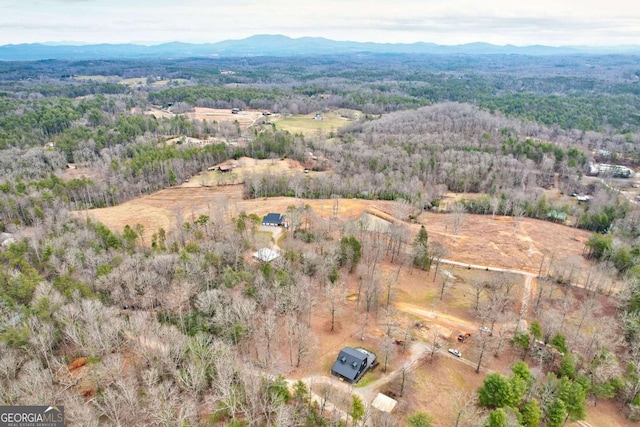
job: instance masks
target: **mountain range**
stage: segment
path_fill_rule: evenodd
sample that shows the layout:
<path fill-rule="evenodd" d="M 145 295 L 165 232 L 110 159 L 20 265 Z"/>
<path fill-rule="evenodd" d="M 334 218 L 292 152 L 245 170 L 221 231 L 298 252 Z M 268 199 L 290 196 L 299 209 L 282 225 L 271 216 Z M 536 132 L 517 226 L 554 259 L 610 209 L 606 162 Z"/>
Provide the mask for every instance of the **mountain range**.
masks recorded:
<path fill-rule="evenodd" d="M 411 44 L 337 41 L 319 37 L 309 37 L 293 38 L 281 35 L 256 35 L 240 40 L 227 40 L 215 43 L 204 43 L 200 44 L 173 42 L 154 45 L 130 44 L 57 44 L 52 43 L 12 44 L 0 46 L 0 61 L 26 61 L 52 59 L 83 60 L 92 59 L 143 58 L 162 58 L 254 56 L 332 55 L 366 53 L 383 54 L 460 54 L 464 55 L 481 54 L 538 55 L 565 55 L 580 54 L 584 55 L 603 54 L 640 54 L 640 46 L 591 47 L 587 46 L 566 46 L 556 47 L 540 45 L 522 46 L 506 45 L 502 46 L 485 43 L 474 43 L 455 45 L 440 45 L 432 43 L 418 42 Z"/>

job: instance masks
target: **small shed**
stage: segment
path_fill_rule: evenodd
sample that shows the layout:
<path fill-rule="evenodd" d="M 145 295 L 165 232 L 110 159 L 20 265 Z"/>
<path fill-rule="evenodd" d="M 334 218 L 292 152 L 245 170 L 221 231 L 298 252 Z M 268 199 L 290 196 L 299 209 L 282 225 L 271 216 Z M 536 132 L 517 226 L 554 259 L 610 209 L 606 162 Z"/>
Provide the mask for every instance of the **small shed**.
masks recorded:
<path fill-rule="evenodd" d="M 253 254 L 253 257 L 261 261 L 265 262 L 269 262 L 280 257 L 279 253 L 271 249 L 267 248 L 262 248 Z"/>
<path fill-rule="evenodd" d="M 273 226 L 285 226 L 285 216 L 279 213 L 268 213 L 267 215 L 263 217 L 262 221 L 262 225 Z"/>
<path fill-rule="evenodd" d="M 390 397 L 379 392 L 375 399 L 372 401 L 371 406 L 383 412 L 387 412 L 388 413 L 392 412 L 396 405 L 397 401 Z"/>

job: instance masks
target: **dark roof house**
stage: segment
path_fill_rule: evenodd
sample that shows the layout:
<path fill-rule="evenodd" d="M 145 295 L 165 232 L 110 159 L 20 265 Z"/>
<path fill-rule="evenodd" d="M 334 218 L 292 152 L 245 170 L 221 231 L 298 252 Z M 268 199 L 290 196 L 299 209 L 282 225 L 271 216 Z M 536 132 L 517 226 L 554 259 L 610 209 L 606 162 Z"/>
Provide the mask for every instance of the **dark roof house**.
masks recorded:
<path fill-rule="evenodd" d="M 279 213 L 268 213 L 267 215 L 263 217 L 262 221 L 262 225 L 277 226 L 284 226 L 285 224 L 285 216 Z"/>
<path fill-rule="evenodd" d="M 359 381 L 367 370 L 375 366 L 376 358 L 375 354 L 361 348 L 344 347 L 339 354 L 334 364 L 331 369 L 332 374 L 341 378 L 348 382 L 355 383 Z"/>

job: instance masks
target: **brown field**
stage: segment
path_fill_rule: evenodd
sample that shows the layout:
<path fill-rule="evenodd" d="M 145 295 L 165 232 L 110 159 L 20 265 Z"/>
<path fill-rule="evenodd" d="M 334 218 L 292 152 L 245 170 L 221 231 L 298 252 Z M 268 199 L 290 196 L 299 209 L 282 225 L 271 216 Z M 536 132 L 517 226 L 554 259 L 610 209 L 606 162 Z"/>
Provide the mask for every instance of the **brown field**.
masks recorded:
<path fill-rule="evenodd" d="M 235 166 L 230 173 L 207 171 L 193 177 L 187 182 L 113 207 L 83 211 L 81 215 L 88 215 L 117 231 L 122 231 L 125 225 L 142 224 L 148 237 L 160 227 L 170 230 L 175 223 L 176 213 L 180 212 L 185 221 L 203 214 L 211 216 L 222 207 L 231 218 L 242 212 L 264 215 L 269 212 L 284 212 L 289 205 L 309 205 L 320 218 L 329 219 L 333 216 L 334 200 L 322 199 L 311 200 L 286 197 L 243 200 L 243 181 L 253 173 L 293 174 L 302 173 L 303 166 L 299 162 L 289 159 L 270 159 L 260 160 L 244 157 L 236 161 L 230 160 L 220 165 Z M 587 263 L 581 255 L 591 232 L 536 219 L 522 218 L 517 224 L 512 217 L 467 215 L 457 234 L 453 235 L 451 214 L 426 212 L 418 216 L 418 224 L 404 223 L 413 233 L 417 233 L 421 224 L 425 225 L 431 240 L 441 243 L 449 250 L 448 258 L 465 263 L 520 270 L 537 274 L 543 261 L 543 267 L 547 268 L 552 255 L 556 262 L 572 256 L 586 267 Z M 338 223 L 356 219 L 366 212 L 373 214 L 374 218 L 370 223 L 380 223 L 375 218 L 397 221 L 395 203 L 390 201 L 351 199 L 338 199 Z M 67 170 L 69 174 L 78 175 L 82 170 Z"/>
<path fill-rule="evenodd" d="M 572 255 L 580 256 L 589 237 L 589 232 L 544 221 L 525 218 L 515 228 L 513 217 L 496 217 L 493 221 L 490 216 L 468 215 L 457 235 L 453 235 L 451 229 L 451 214 L 425 213 L 419 216 L 418 221 L 425 225 L 431 239 L 439 242 L 449 249 L 449 258 L 466 263 L 521 270 L 538 273 L 544 253 L 547 260 L 553 252 L 557 261 Z M 83 211 L 81 215 L 87 215 L 120 232 L 125 225 L 142 224 L 149 235 L 159 228 L 171 229 L 178 211 L 182 212 L 185 220 L 204 214 L 209 215 L 223 204 L 230 216 L 235 216 L 242 211 L 262 215 L 271 212 L 284 212 L 289 205 L 309 205 L 318 216 L 329 219 L 333 213 L 334 200 L 327 199 L 309 200 L 298 200 L 288 197 L 246 200 L 242 198 L 243 184 L 214 187 L 201 187 L 196 176 L 182 187 L 169 188 L 113 207 Z M 364 212 L 374 213 L 378 216 L 391 215 L 394 210 L 394 202 L 353 199 L 339 199 L 338 217 L 343 221 L 356 219 Z M 406 223 L 407 227 L 416 233 L 420 225 Z M 279 168 L 287 167 L 280 163 Z"/>
<path fill-rule="evenodd" d="M 232 114 L 230 109 L 217 109 L 201 107 L 195 107 L 195 112 L 189 113 L 185 113 L 184 115 L 187 119 L 206 120 L 210 122 L 214 121 L 219 122 L 233 122 L 238 121 L 241 128 L 246 128 L 253 124 L 258 118 L 262 117 L 262 111 L 248 110 L 241 111 L 236 114 Z"/>
<path fill-rule="evenodd" d="M 409 377 L 405 397 L 401 398 L 396 412 L 403 415 L 421 410 L 434 415 L 435 426 L 449 426 L 455 422 L 454 404 L 456 390 L 472 394 L 482 382 L 483 374 L 476 374 L 471 364 L 477 361 L 478 350 L 474 342 L 480 324 L 473 314 L 473 298 L 470 283 L 500 273 L 442 264 L 439 271 L 447 271 L 456 278 L 446 291 L 443 300 L 439 300 L 440 276 L 433 282 L 433 274 L 403 266 L 398 273 L 398 264 L 382 263 L 378 269 L 383 282 L 397 275 L 397 284 L 393 293 L 393 318 L 392 338 L 401 340 L 408 329 L 418 341 L 429 341 L 429 330 L 410 328 L 417 321 L 447 337 L 441 354 L 432 364 L 422 360 Z M 217 185 L 216 179 L 241 180 L 252 170 L 271 170 L 275 173 L 301 173 L 299 163 L 288 160 L 263 161 L 240 159 L 231 173 L 212 172 L 191 178 L 190 182 L 124 203 L 115 207 L 78 212 L 82 216 L 86 215 L 120 232 L 125 225 L 143 224 L 145 231 L 145 241 L 149 244 L 151 234 L 161 227 L 171 231 L 178 220 L 194 220 L 202 213 L 216 219 L 223 215 L 228 219 L 243 211 L 261 216 L 269 212 L 284 212 L 289 205 L 309 205 L 317 217 L 340 224 L 360 218 L 364 214 L 376 227 L 383 227 L 386 221 L 398 221 L 393 214 L 399 211 L 394 202 L 351 199 L 338 199 L 337 219 L 332 219 L 336 200 L 311 200 L 282 197 L 246 200 L 242 198 L 243 184 Z M 468 215 L 456 236 L 452 232 L 452 218 L 450 214 L 425 212 L 418 217 L 418 224 L 404 223 L 414 235 L 424 223 L 431 240 L 439 242 L 450 250 L 447 258 L 464 263 L 538 273 L 544 256 L 546 264 L 552 255 L 557 261 L 570 257 L 587 266 L 581 255 L 590 232 L 548 222 L 524 218 L 517 223 L 511 217 Z M 287 360 L 283 360 L 275 368 L 293 379 L 327 374 L 338 349 L 345 345 L 363 346 L 374 350 L 379 348 L 386 331 L 388 319 L 380 309 L 377 316 L 366 314 L 352 296 L 357 294 L 358 276 L 353 274 L 344 278 L 347 295 L 340 310 L 335 330 L 331 332 L 329 310 L 319 301 L 312 311 L 311 327 L 316 338 L 313 361 L 297 369 L 291 368 Z M 620 409 L 614 403 L 598 402 L 598 407 L 588 407 L 588 421 L 594 426 L 607 425 L 612 427 L 628 425 Z M 507 348 L 498 359 L 491 354 L 483 360 L 483 368 L 506 373 L 518 357 Z M 410 357 L 398 346 L 393 349 L 388 371 L 398 370 Z M 379 367 L 364 378 L 356 389 L 365 390 L 370 383 L 385 376 Z M 398 378 L 381 386 L 379 391 L 399 394 Z M 467 362 L 453 358 L 446 354 L 447 347 L 459 348 Z M 516 300 L 521 298 L 523 277 L 514 275 L 517 284 L 513 296 Z M 470 332 L 473 336 L 462 344 L 456 341 L 459 332 Z"/>
<path fill-rule="evenodd" d="M 245 129 L 254 124 L 256 120 L 262 117 L 262 111 L 248 110 L 241 111 L 236 114 L 231 113 L 231 109 L 218 109 L 202 107 L 195 107 L 193 112 L 183 114 L 188 120 L 206 120 L 209 122 L 216 122 L 220 123 L 224 122 L 233 123 L 237 121 L 241 129 Z M 144 112 L 144 114 L 154 115 L 157 118 L 170 118 L 176 115 L 157 106 L 152 106 L 150 110 Z"/>
<path fill-rule="evenodd" d="M 244 182 L 252 174 L 257 173 L 261 174 L 266 173 L 281 175 L 302 174 L 303 166 L 297 161 L 290 159 L 267 159 L 259 160 L 246 157 L 242 157 L 237 160 L 229 160 L 217 165 L 212 165 L 212 167 L 218 167 L 222 166 L 231 168 L 230 172 L 222 173 L 216 170 L 204 171 L 191 178 L 180 186 L 183 188 L 187 188 L 225 186 L 231 184 L 239 184 Z"/>

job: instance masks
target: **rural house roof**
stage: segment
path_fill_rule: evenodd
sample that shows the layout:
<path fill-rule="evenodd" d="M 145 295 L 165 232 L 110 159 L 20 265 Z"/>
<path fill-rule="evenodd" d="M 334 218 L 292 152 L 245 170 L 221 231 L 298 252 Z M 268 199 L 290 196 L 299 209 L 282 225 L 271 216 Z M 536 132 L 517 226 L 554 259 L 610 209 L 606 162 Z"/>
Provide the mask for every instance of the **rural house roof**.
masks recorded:
<path fill-rule="evenodd" d="M 268 213 L 267 215 L 263 217 L 262 223 L 265 224 L 280 224 L 284 222 L 284 215 L 283 215 L 279 213 Z"/>
<path fill-rule="evenodd" d="M 358 381 L 366 366 L 367 360 L 367 354 L 364 353 L 351 347 L 346 347 L 339 353 L 338 357 L 331 370 L 332 373 L 352 382 Z"/>
<path fill-rule="evenodd" d="M 394 399 L 379 392 L 375 399 L 372 401 L 371 406 L 381 411 L 389 413 L 393 411 L 397 403 L 398 402 Z"/>
<path fill-rule="evenodd" d="M 253 254 L 253 257 L 264 262 L 269 262 L 279 257 L 279 253 L 271 249 L 267 248 L 262 248 Z"/>

